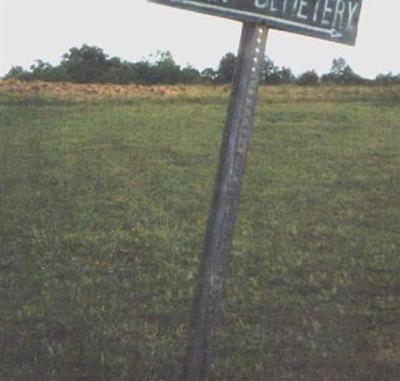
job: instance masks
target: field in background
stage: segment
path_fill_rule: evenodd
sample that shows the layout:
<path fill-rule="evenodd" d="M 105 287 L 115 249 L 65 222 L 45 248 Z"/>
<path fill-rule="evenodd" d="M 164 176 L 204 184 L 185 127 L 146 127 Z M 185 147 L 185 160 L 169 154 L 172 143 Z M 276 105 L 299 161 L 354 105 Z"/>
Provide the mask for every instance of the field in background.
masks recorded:
<path fill-rule="evenodd" d="M 0 379 L 9 381 L 30 380 L 95 380 L 164 381 L 178 380 L 184 348 L 187 323 L 216 164 L 229 91 L 227 87 L 154 87 L 0 82 Z M 399 380 L 400 357 L 400 87 L 282 87 L 262 88 L 248 162 L 223 307 L 224 319 L 215 344 L 216 361 L 212 376 L 214 381 L 315 380 L 339 381 Z"/>

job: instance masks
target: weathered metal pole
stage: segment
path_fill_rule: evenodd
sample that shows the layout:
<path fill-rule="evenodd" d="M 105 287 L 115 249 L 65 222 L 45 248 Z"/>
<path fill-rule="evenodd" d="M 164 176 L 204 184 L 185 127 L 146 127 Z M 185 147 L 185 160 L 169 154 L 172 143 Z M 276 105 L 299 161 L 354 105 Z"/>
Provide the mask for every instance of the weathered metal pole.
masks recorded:
<path fill-rule="evenodd" d="M 221 294 L 224 283 L 227 260 L 231 247 L 237 212 L 241 181 L 245 166 L 246 154 L 253 124 L 253 118 L 264 59 L 268 30 L 266 26 L 247 23 L 243 25 L 238 58 L 235 70 L 232 90 L 221 148 L 219 166 L 215 182 L 213 200 L 208 220 L 199 272 L 199 276 L 192 309 L 188 338 L 188 343 L 184 367 L 183 381 L 198 381 L 207 379 L 211 363 L 210 348 L 210 341 L 216 328 L 217 319 L 220 312 L 220 304 Z"/>

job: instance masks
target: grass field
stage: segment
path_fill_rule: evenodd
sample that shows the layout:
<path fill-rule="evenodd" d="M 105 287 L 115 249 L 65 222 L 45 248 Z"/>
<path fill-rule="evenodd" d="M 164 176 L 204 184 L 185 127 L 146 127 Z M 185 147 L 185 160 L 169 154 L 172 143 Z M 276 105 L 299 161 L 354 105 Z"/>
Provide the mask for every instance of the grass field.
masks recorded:
<path fill-rule="evenodd" d="M 138 91 L 78 87 L 66 88 L 64 92 L 36 84 L 2 84 L 0 88 L 0 380 L 109 381 L 178 381 L 184 350 L 188 316 L 211 194 L 228 94 L 227 88 L 169 88 Z M 399 380 L 400 365 L 400 87 L 320 88 L 262 88 L 247 166 L 223 306 L 224 317 L 215 342 L 214 381 L 278 381 L 285 380 L 352 381 Z"/>

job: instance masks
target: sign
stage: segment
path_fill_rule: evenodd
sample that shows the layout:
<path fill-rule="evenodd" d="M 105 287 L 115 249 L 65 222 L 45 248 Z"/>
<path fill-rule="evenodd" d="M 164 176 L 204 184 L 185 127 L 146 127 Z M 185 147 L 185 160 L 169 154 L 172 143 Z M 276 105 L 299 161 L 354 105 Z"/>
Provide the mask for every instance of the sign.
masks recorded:
<path fill-rule="evenodd" d="M 362 4 L 362 0 L 148 0 L 152 2 L 228 18 L 235 19 L 240 21 L 266 25 L 267 27 L 306 35 L 349 45 L 355 45 L 357 35 L 358 25 Z"/>

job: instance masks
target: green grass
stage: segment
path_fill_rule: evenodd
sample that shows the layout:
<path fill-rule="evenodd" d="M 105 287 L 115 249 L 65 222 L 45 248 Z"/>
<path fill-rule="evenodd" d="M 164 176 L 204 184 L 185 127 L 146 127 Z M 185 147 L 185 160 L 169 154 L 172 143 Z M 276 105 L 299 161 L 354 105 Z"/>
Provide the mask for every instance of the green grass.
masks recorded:
<path fill-rule="evenodd" d="M 127 102 L 72 103 L 56 100 L 3 98 L 0 107 L 0 380 L 86 380 L 172 381 L 179 378 L 184 350 L 188 316 L 211 194 L 228 94 L 221 92 L 200 97 L 132 99 Z M 303 380 L 397 380 L 400 370 L 400 97 L 361 91 L 350 99 L 325 101 L 310 89 L 306 99 L 271 101 L 264 89 L 260 99 L 248 160 L 223 306 L 224 318 L 215 341 L 214 381 Z"/>

